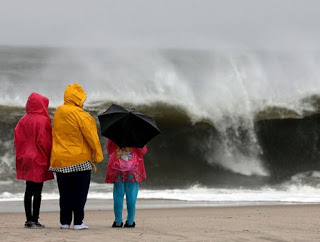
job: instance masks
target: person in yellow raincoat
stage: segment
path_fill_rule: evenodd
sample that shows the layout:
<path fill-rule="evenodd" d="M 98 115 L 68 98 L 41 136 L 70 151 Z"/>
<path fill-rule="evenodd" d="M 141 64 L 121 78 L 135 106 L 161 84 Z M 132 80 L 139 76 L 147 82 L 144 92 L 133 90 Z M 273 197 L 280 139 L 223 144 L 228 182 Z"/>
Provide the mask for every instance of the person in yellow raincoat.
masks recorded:
<path fill-rule="evenodd" d="M 60 208 L 60 228 L 65 229 L 69 229 L 72 221 L 72 214 L 74 218 L 73 225 L 73 229 L 77 230 L 89 228 L 83 223 L 84 215 L 84 209 L 90 184 L 91 174 L 91 170 L 96 168 L 94 162 L 100 162 L 104 159 L 97 131 L 95 119 L 88 113 L 82 109 L 83 104 L 87 96 L 80 84 L 76 83 L 67 86 L 64 95 L 64 104 L 59 106 L 56 110 L 53 121 L 52 133 L 53 143 L 49 170 L 56 173 L 57 180 L 60 198 L 59 202 Z"/>

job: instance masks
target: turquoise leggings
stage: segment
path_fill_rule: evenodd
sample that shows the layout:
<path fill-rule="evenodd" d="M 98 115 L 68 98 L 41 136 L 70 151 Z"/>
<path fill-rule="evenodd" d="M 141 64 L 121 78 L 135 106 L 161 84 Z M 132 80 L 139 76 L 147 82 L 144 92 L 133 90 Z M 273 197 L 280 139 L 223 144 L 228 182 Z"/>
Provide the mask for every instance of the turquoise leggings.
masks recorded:
<path fill-rule="evenodd" d="M 126 181 L 122 182 L 115 182 L 114 185 L 113 189 L 114 209 L 115 221 L 118 226 L 120 225 L 123 219 L 122 218 L 123 203 L 124 199 L 124 194 L 126 194 L 127 212 L 127 222 L 130 226 L 135 220 L 135 209 L 138 192 L 139 187 L 139 183 L 137 182 L 133 182 Z"/>

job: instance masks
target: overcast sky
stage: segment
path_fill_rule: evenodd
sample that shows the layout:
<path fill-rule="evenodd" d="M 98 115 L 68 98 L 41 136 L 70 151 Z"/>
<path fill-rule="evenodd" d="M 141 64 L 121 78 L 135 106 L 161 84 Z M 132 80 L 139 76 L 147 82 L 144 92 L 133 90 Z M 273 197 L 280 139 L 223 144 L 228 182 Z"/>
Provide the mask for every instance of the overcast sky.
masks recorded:
<path fill-rule="evenodd" d="M 320 41 L 320 0 L 314 0 L 175 0 L 82 0 L 0 0 L 0 44 L 11 45 L 79 46 L 106 47 L 148 47 L 215 48 L 224 47 L 239 48 L 296 48 L 319 49 Z"/>

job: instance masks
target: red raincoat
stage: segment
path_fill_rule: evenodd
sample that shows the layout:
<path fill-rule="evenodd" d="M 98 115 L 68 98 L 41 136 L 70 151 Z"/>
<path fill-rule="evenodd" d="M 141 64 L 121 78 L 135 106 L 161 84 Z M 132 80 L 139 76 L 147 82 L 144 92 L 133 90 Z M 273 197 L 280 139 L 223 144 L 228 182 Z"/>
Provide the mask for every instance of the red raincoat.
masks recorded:
<path fill-rule="evenodd" d="M 134 148 L 129 147 L 120 149 L 115 143 L 108 139 L 107 146 L 107 151 L 109 155 L 109 160 L 108 164 L 106 177 L 105 182 L 108 183 L 113 183 L 119 181 L 132 181 L 140 183 L 144 179 L 146 178 L 146 173 L 143 159 L 143 155 L 145 155 L 147 151 L 146 145 L 142 148 Z"/>
<path fill-rule="evenodd" d="M 48 170 L 50 162 L 50 156 L 52 145 L 52 138 L 51 121 L 48 110 L 49 99 L 37 93 L 32 93 L 29 97 L 26 106 L 26 115 L 21 118 L 14 131 L 14 142 L 16 153 L 16 169 L 17 179 L 36 182 L 40 183 L 49 180 L 54 179 L 53 173 Z"/>

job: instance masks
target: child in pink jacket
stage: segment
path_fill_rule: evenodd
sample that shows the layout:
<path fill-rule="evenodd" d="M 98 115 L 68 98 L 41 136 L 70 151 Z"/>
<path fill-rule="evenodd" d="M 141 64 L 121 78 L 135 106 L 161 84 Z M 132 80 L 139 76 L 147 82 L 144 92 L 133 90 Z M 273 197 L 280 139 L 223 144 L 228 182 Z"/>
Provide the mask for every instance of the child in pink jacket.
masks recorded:
<path fill-rule="evenodd" d="M 107 145 L 107 151 L 109 155 L 109 160 L 108 164 L 106 177 L 105 182 L 114 184 L 113 191 L 115 220 L 112 227 L 123 227 L 122 216 L 124 194 L 126 194 L 127 208 L 127 220 L 124 227 L 135 227 L 135 209 L 139 185 L 142 180 L 146 178 L 146 173 L 143 158 L 147 151 L 146 145 L 142 148 L 127 147 L 120 149 L 117 144 L 110 140 L 108 140 Z"/>

